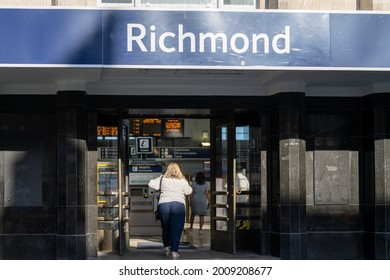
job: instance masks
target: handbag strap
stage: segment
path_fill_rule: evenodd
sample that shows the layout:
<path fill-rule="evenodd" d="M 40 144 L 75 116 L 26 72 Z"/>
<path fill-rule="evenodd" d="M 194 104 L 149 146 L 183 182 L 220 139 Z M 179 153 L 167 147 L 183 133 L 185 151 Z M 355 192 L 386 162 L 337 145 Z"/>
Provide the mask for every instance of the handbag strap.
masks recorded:
<path fill-rule="evenodd" d="M 161 187 L 163 176 L 163 174 L 160 179 L 159 187 L 161 191 Z"/>
<path fill-rule="evenodd" d="M 161 192 L 161 188 L 163 176 L 161 176 L 159 185 L 159 189 L 157 197 L 157 202 L 160 198 Z"/>

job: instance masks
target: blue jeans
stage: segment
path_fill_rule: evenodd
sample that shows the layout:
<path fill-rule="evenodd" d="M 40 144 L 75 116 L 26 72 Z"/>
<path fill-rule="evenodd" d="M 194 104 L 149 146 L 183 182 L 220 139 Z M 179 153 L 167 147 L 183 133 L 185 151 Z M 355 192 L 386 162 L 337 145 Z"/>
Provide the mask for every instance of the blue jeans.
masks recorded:
<path fill-rule="evenodd" d="M 163 203 L 159 205 L 160 213 L 160 218 L 162 230 L 162 236 L 164 247 L 171 246 L 171 252 L 178 252 L 181 235 L 184 228 L 185 220 L 185 205 L 179 202 L 169 202 L 167 203 Z"/>

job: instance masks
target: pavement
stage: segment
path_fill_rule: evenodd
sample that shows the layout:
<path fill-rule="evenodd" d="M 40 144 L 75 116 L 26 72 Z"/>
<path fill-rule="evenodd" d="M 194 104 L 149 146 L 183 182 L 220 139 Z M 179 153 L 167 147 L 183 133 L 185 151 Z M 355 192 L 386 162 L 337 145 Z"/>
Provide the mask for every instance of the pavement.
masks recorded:
<path fill-rule="evenodd" d="M 234 255 L 210 250 L 210 232 L 209 225 L 205 225 L 202 231 L 202 234 L 199 234 L 199 230 L 194 224 L 194 228 L 192 231 L 188 230 L 189 225 L 187 223 L 180 242 L 193 245 L 194 246 L 184 246 L 184 248 L 179 248 L 180 259 L 185 260 L 221 260 L 236 259 L 245 260 L 249 259 L 254 260 L 278 260 L 275 257 L 259 255 L 249 251 L 240 250 Z M 122 256 L 117 253 L 119 252 L 99 252 L 96 259 L 101 260 L 164 260 L 168 259 L 163 253 L 162 246 L 159 248 L 153 245 L 157 242 L 161 242 L 161 236 L 130 236 L 130 248 L 128 252 Z M 138 248 L 141 246 L 138 246 L 140 242 L 143 244 L 150 242 L 152 248 L 150 249 Z"/>

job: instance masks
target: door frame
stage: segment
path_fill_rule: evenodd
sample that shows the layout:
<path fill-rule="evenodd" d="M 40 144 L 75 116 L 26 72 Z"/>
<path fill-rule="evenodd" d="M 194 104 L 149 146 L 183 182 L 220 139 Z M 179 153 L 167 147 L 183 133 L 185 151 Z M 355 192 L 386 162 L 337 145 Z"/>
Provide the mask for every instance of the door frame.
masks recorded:
<path fill-rule="evenodd" d="M 121 118 L 118 127 L 118 195 L 119 199 L 118 208 L 118 218 L 119 240 L 119 255 L 123 255 L 128 252 L 130 247 L 129 224 L 130 203 L 129 202 L 129 151 L 128 144 L 129 126 L 129 122 L 126 118 Z"/>
<path fill-rule="evenodd" d="M 236 196 L 234 190 L 234 174 L 233 170 L 235 169 L 234 156 L 235 143 L 234 142 L 234 126 L 233 115 L 231 114 L 218 118 L 210 119 L 211 141 L 212 139 L 211 150 L 211 156 L 210 160 L 211 164 L 211 176 L 210 187 L 211 195 L 210 228 L 210 249 L 213 250 L 232 254 L 236 254 L 235 220 L 236 212 L 235 202 Z M 216 131 L 220 127 L 226 127 L 226 143 L 227 147 L 226 154 L 221 154 L 221 156 L 226 155 L 226 184 L 223 180 L 222 174 L 218 174 L 217 170 L 223 171 L 224 166 L 219 166 L 217 161 L 218 153 L 218 147 L 221 147 L 221 152 L 224 153 L 223 149 L 218 141 L 222 136 L 222 132 Z M 226 186 L 226 191 L 217 190 L 217 179 L 220 180 L 220 183 Z M 217 197 L 223 198 L 226 194 L 226 209 L 220 202 Z M 226 229 L 217 229 L 217 223 L 219 222 L 226 223 Z M 218 210 L 221 211 L 226 211 L 226 217 L 216 215 Z"/>

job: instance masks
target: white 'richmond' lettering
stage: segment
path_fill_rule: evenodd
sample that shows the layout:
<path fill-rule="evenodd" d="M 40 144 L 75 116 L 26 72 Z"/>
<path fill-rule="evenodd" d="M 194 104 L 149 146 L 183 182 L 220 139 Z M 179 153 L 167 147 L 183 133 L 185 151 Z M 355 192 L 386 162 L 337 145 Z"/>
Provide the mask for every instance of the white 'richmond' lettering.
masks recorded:
<path fill-rule="evenodd" d="M 143 52 L 156 52 L 158 49 L 166 53 L 191 51 L 193 53 L 197 51 L 202 53 L 207 52 L 215 53 L 217 52 L 228 53 L 228 46 L 232 52 L 239 54 L 248 52 L 257 53 L 261 51 L 266 54 L 270 53 L 270 46 L 275 54 L 281 54 L 290 53 L 290 26 L 285 26 L 284 31 L 271 37 L 265 33 L 252 34 L 236 33 L 229 38 L 225 33 L 211 33 L 211 32 L 195 34 L 191 32 L 185 32 L 182 23 L 177 26 L 177 34 L 171 31 L 163 32 L 158 36 L 156 33 L 156 26 L 152 25 L 148 30 L 144 25 L 136 23 L 127 24 L 127 51 L 132 53 L 135 49 L 139 49 Z M 150 45 L 148 50 L 144 41 L 149 41 Z M 185 42 L 189 49 L 185 49 Z"/>

